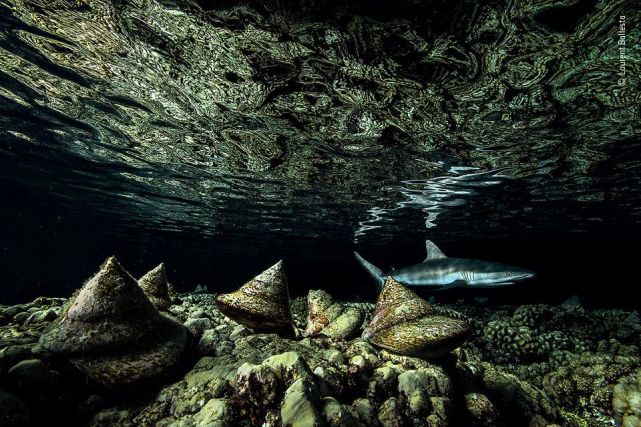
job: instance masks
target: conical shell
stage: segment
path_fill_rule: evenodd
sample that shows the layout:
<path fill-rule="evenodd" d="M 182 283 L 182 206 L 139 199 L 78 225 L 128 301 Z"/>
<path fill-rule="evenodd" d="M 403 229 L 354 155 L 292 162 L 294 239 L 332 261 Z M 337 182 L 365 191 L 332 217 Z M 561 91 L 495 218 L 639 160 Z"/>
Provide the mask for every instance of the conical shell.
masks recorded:
<path fill-rule="evenodd" d="M 138 383 L 147 380 L 154 379 L 171 371 L 183 357 L 187 343 L 187 330 L 183 325 L 163 314 L 158 326 L 153 332 L 129 347 L 118 352 L 102 354 L 75 354 L 70 361 L 88 376 L 98 383 L 106 387 L 120 387 Z"/>
<path fill-rule="evenodd" d="M 332 321 L 338 317 L 342 313 L 343 309 L 339 304 L 336 304 L 330 294 L 322 290 L 310 290 L 307 299 L 307 309 L 308 307 L 307 324 L 305 334 L 307 336 L 312 336 L 316 335 Z"/>
<path fill-rule="evenodd" d="M 159 310 L 167 310 L 171 305 L 171 298 L 169 294 L 169 288 L 164 263 L 162 263 L 155 268 L 151 270 L 138 280 L 138 284 L 143 290 L 145 294 L 155 307 Z"/>
<path fill-rule="evenodd" d="M 462 344 L 469 334 L 469 324 L 463 319 L 450 316 L 435 308 L 413 292 L 391 278 L 388 278 L 378 299 L 372 320 L 364 332 L 363 337 L 375 345 L 401 355 L 431 358 L 443 356 Z"/>
<path fill-rule="evenodd" d="M 41 345 L 50 351 L 65 353 L 75 365 L 89 377 L 107 387 L 122 386 L 150 379 L 169 371 L 182 358 L 187 342 L 187 332 L 185 327 L 168 316 L 161 315 L 152 304 L 134 278 L 121 267 L 115 258 L 111 256 L 71 299 L 60 318 L 40 338 Z"/>
<path fill-rule="evenodd" d="M 410 290 L 392 278 L 388 277 L 381 292 L 378 297 L 371 322 L 366 329 L 364 334 L 364 338 L 370 335 L 393 326 L 434 314 L 434 310 L 433 306 Z"/>
<path fill-rule="evenodd" d="M 347 339 L 355 335 L 361 327 L 365 314 L 361 308 L 338 303 L 334 301 L 330 294 L 321 290 L 309 290 L 307 301 L 308 309 L 307 324 L 305 335 L 310 336 L 322 335 L 332 338 L 343 339 Z"/>
<path fill-rule="evenodd" d="M 288 287 L 281 260 L 276 264 L 263 272 L 248 282 L 235 292 L 219 295 L 216 300 L 218 307 L 222 313 L 234 320 L 257 331 L 293 333 L 293 326 L 290 308 Z"/>
<path fill-rule="evenodd" d="M 144 335 L 154 328 L 160 319 L 159 313 L 148 299 L 133 277 L 121 267 L 115 257 L 110 257 L 102 265 L 97 273 L 87 281 L 78 293 L 70 302 L 60 318 L 40 339 L 41 344 L 50 351 L 68 353 L 109 350 L 125 346 L 140 339 Z"/>

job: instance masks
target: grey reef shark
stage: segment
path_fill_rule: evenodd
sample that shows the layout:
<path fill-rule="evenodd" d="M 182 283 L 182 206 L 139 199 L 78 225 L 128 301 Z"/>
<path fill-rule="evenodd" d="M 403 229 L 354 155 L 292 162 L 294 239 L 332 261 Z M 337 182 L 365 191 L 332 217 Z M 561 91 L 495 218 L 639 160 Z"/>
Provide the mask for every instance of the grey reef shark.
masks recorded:
<path fill-rule="evenodd" d="M 523 268 L 508 266 L 500 263 L 480 260 L 447 257 L 432 241 L 426 240 L 427 258 L 421 263 L 397 269 L 393 269 L 387 274 L 366 260 L 358 252 L 354 253 L 359 262 L 377 282 L 379 289 L 383 286 L 386 278 L 391 277 L 395 280 L 405 285 L 432 288 L 436 290 L 444 290 L 462 287 L 468 287 L 476 289 L 483 288 L 492 288 L 506 286 L 535 276 L 534 272 Z"/>

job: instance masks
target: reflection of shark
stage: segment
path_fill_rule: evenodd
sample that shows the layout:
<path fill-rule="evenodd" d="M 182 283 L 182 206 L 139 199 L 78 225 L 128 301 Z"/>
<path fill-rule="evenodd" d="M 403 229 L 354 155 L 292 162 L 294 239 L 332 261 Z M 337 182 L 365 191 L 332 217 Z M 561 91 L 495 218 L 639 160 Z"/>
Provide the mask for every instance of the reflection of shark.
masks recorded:
<path fill-rule="evenodd" d="M 534 272 L 498 263 L 478 260 L 455 258 L 448 258 L 432 241 L 426 240 L 427 257 L 422 263 L 398 269 L 394 269 L 386 274 L 355 252 L 355 256 L 361 264 L 378 283 L 380 288 L 388 276 L 405 285 L 414 286 L 436 287 L 440 290 L 449 289 L 462 286 L 468 286 L 476 288 L 486 288 L 504 286 L 535 276 Z"/>

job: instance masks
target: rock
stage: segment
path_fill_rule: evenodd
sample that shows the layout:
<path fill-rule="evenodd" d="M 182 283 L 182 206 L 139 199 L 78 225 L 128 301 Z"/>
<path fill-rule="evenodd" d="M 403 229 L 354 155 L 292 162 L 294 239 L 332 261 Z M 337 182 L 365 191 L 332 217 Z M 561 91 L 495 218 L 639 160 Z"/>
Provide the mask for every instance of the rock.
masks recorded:
<path fill-rule="evenodd" d="M 15 323 L 21 324 L 25 323 L 28 318 L 30 317 L 31 313 L 27 311 L 23 311 L 16 314 L 13 319 Z"/>
<path fill-rule="evenodd" d="M 161 376 L 178 363 L 184 351 L 187 340 L 186 329 L 171 318 L 160 314 L 148 299 L 135 280 L 111 257 L 101 266 L 100 271 L 93 276 L 68 303 L 61 317 L 49 327 L 39 340 L 46 350 L 67 355 L 76 366 L 95 381 L 106 386 L 125 385 Z"/>
<path fill-rule="evenodd" d="M 454 317 L 450 314 L 446 315 L 405 287 L 390 277 L 386 281 L 383 289 L 379 295 L 372 320 L 363 333 L 363 337 L 375 345 L 401 355 L 429 358 L 440 357 L 450 352 L 462 344 L 468 336 L 470 331 L 468 322 L 460 318 Z"/>
<path fill-rule="evenodd" d="M 28 359 L 20 362 L 10 368 L 7 374 L 7 379 L 18 388 L 23 389 L 29 389 L 33 390 L 38 388 L 42 388 L 43 385 L 49 382 L 51 376 L 50 376 L 49 371 L 41 359 Z"/>
<path fill-rule="evenodd" d="M 218 356 L 223 356 L 229 354 L 233 351 L 234 347 L 233 343 L 229 341 L 222 341 L 216 346 L 215 351 L 215 355 Z"/>
<path fill-rule="evenodd" d="M 616 385 L 613 391 L 612 406 L 616 416 L 617 425 L 624 427 L 636 427 L 641 426 L 641 370 L 637 370 L 635 374 L 631 376 L 622 378 Z"/>
<path fill-rule="evenodd" d="M 0 350 L 0 374 L 5 372 L 14 365 L 22 360 L 30 358 L 32 355 L 32 345 L 12 345 L 14 346 L 9 346 Z"/>
<path fill-rule="evenodd" d="M 210 399 L 194 417 L 195 426 L 220 427 L 231 426 L 229 410 L 227 402 L 225 399 Z"/>
<path fill-rule="evenodd" d="M 261 405 L 270 406 L 277 402 L 280 392 L 279 378 L 274 370 L 266 364 L 256 365 L 245 363 L 237 370 L 236 377 L 236 394 L 239 398 L 247 401 L 251 404 L 257 406 Z"/>
<path fill-rule="evenodd" d="M 275 332 L 290 335 L 294 334 L 289 298 L 289 293 L 286 278 L 283 271 L 282 261 L 279 262 L 254 278 L 244 285 L 237 291 L 232 293 L 219 295 L 216 300 L 218 306 L 221 312 L 232 319 L 257 331 L 264 332 Z"/>
<path fill-rule="evenodd" d="M 24 307 L 20 305 L 13 305 L 15 306 L 10 306 L 3 309 L 2 314 L 8 318 L 13 318 L 18 314 L 25 311 Z"/>
<path fill-rule="evenodd" d="M 33 313 L 25 320 L 25 325 L 35 325 L 52 322 L 54 320 L 59 316 L 56 311 L 52 309 L 48 309 L 46 310 L 40 310 Z"/>
<path fill-rule="evenodd" d="M 214 324 L 211 319 L 207 318 L 190 318 L 183 324 L 192 334 L 198 338 L 202 335 L 203 331 L 214 328 Z"/>
<path fill-rule="evenodd" d="M 557 408 L 544 393 L 513 375 L 506 373 L 486 362 L 473 362 L 468 365 L 479 381 L 484 394 L 496 405 L 506 419 L 517 425 L 529 425 L 535 418 L 540 418 L 549 423 L 556 421 L 559 417 Z"/>
<path fill-rule="evenodd" d="M 377 424 L 377 415 L 371 402 L 368 399 L 360 398 L 354 401 L 351 406 L 351 411 L 357 421 L 366 426 L 371 426 Z"/>
<path fill-rule="evenodd" d="M 394 365 L 388 365 L 376 369 L 371 378 L 368 387 L 367 395 L 370 400 L 381 403 L 388 397 L 396 393 L 398 386 L 398 379 L 399 375 L 403 370 L 402 366 Z"/>
<path fill-rule="evenodd" d="M 499 419 L 499 414 L 497 409 L 494 405 L 485 395 L 478 393 L 467 393 L 465 396 L 466 419 L 470 427 L 492 427 L 500 425 Z"/>
<path fill-rule="evenodd" d="M 431 398 L 436 397 L 449 397 L 452 393 L 450 380 L 440 367 L 432 367 L 430 368 L 423 368 L 416 370 L 411 370 L 401 373 L 398 377 L 398 387 L 399 395 L 405 403 L 407 408 L 406 413 L 410 414 L 415 418 L 422 419 L 427 418 L 432 410 Z M 447 419 L 446 415 L 441 418 Z"/>
<path fill-rule="evenodd" d="M 235 341 L 238 339 L 248 335 L 250 333 L 249 332 L 245 326 L 241 325 L 237 325 L 232 331 L 230 335 L 229 336 L 230 341 Z"/>
<path fill-rule="evenodd" d="M 169 293 L 169 288 L 166 275 L 166 271 L 164 263 L 162 263 L 148 272 L 138 280 L 138 284 L 143 290 L 145 294 L 155 307 L 159 310 L 168 310 L 172 303 Z"/>
<path fill-rule="evenodd" d="M 311 378 L 312 374 L 305 360 L 296 352 L 288 352 L 269 357 L 262 363 L 273 369 L 284 384 L 289 385 L 299 379 L 306 379 Z"/>
<path fill-rule="evenodd" d="M 198 353 L 203 356 L 208 355 L 214 355 L 216 351 L 216 347 L 219 343 L 219 337 L 215 329 L 208 329 L 203 332 L 198 342 L 197 347 Z"/>
<path fill-rule="evenodd" d="M 89 424 L 90 427 L 108 427 L 112 426 L 127 427 L 134 427 L 134 423 L 132 421 L 133 415 L 129 409 L 108 408 L 100 411 L 94 415 Z"/>
<path fill-rule="evenodd" d="M 542 382 L 543 388 L 547 394 L 565 407 L 574 409 L 578 414 L 586 414 L 596 408 L 606 413 L 611 411 L 614 387 L 622 377 L 632 374 L 639 368 L 640 361 L 638 356 L 622 356 L 607 354 L 586 354 L 570 359 L 567 365 L 562 366 L 546 375 Z"/>
<path fill-rule="evenodd" d="M 338 303 L 333 301 L 332 297 L 327 292 L 320 290 L 310 290 L 308 294 L 307 303 L 308 307 L 307 324 L 305 332 L 305 336 L 313 336 L 320 335 L 336 339 L 348 339 L 356 336 L 362 325 L 365 315 L 361 308 Z"/>
<path fill-rule="evenodd" d="M 304 378 L 299 378 L 286 390 L 281 407 L 281 417 L 283 427 L 312 427 L 323 426 L 326 425 L 317 408 L 317 403 L 319 399 L 319 395 L 317 387 L 310 379 Z"/>
<path fill-rule="evenodd" d="M 399 406 L 396 398 L 393 397 L 386 400 L 381 406 L 378 413 L 378 420 L 383 427 L 402 427 L 406 424 L 403 418 L 402 412 Z"/>
<path fill-rule="evenodd" d="M 349 410 L 338 402 L 334 397 L 325 397 L 322 401 L 322 409 L 323 417 L 329 427 L 356 427 L 358 424 Z"/>
<path fill-rule="evenodd" d="M 30 425 L 31 420 L 31 416 L 26 406 L 19 398 L 12 394 L 0 389 L 0 425 L 4 427 L 22 427 L 26 425 Z"/>

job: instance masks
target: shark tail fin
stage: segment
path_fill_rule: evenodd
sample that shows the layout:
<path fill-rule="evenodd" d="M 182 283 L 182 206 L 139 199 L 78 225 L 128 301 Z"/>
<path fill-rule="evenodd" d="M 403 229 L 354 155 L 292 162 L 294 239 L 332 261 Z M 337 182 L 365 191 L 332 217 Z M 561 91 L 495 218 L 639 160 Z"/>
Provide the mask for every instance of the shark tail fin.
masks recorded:
<path fill-rule="evenodd" d="M 377 289 L 381 290 L 385 281 L 385 277 L 382 271 L 378 268 L 364 259 L 361 255 L 354 251 L 354 254 L 358 261 L 377 282 Z"/>

